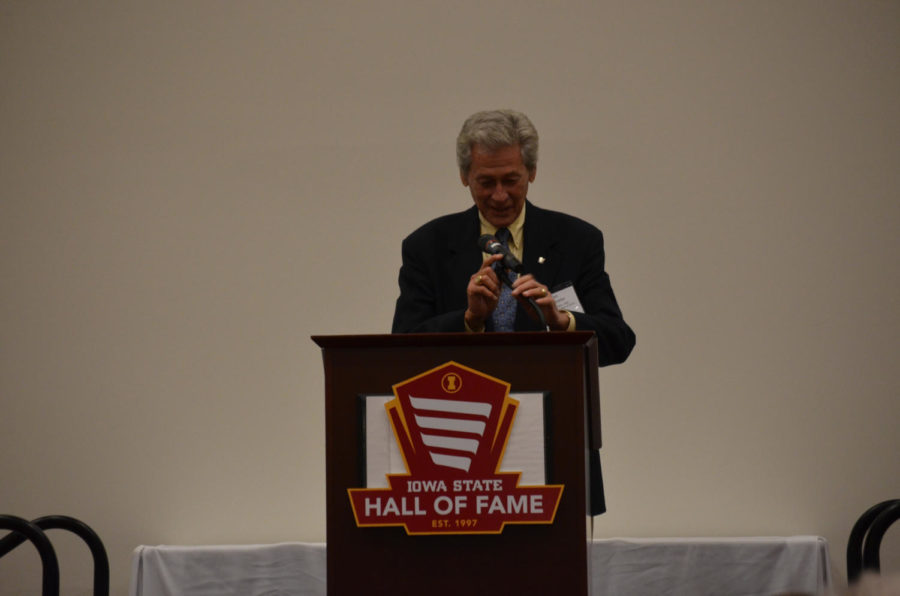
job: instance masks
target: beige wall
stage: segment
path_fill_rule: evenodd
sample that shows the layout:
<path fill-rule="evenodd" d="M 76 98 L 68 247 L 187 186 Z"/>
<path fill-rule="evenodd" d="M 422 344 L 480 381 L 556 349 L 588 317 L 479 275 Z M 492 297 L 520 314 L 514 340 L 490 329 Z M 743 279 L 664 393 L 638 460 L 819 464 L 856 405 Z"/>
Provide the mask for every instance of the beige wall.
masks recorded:
<path fill-rule="evenodd" d="M 311 334 L 378 333 L 390 330 L 401 238 L 425 220 L 470 204 L 454 169 L 453 140 L 464 117 L 477 109 L 512 106 L 531 115 L 543 138 L 533 202 L 580 215 L 605 230 L 612 283 L 639 343 L 628 364 L 601 371 L 609 513 L 596 522 L 596 536 L 824 535 L 841 576 L 846 537 L 855 518 L 871 503 L 900 495 L 898 375 L 900 322 L 900 4 L 893 2 L 360 2 L 1 2 L 0 12 L 0 510 L 29 517 L 53 513 L 75 515 L 97 528 L 109 548 L 114 594 L 126 592 L 131 552 L 139 544 L 210 544 L 324 540 L 324 454 L 322 364 Z M 37 586 L 36 555 L 24 548 L 0 561 L 0 595 Z M 63 593 L 86 594 L 90 584 L 88 555 L 62 535 Z M 899 553 L 900 538 L 889 535 L 885 547 Z"/>

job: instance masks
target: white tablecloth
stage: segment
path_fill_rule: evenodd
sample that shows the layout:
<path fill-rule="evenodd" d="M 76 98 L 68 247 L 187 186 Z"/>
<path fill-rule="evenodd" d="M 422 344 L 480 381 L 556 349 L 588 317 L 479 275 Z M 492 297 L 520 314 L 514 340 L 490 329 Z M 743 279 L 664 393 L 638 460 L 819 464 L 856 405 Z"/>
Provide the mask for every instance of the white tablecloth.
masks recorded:
<path fill-rule="evenodd" d="M 228 546 L 201 546 L 197 547 L 175 546 L 138 547 L 133 556 L 130 594 L 136 596 L 290 596 L 322 596 L 326 594 L 326 551 L 325 544 L 285 543 L 268 545 Z"/>
<path fill-rule="evenodd" d="M 823 594 L 832 581 L 827 542 L 822 538 L 811 536 L 783 538 L 689 538 L 598 540 L 592 545 L 592 595 L 664 595 L 681 596 L 770 595 L 789 592 Z"/>
<path fill-rule="evenodd" d="M 814 535 L 782 538 L 721 538 L 619 539 L 595 540 L 592 545 L 592 596 L 703 596 L 753 595 L 766 596 L 787 592 L 822 594 L 830 584 L 831 575 L 827 542 Z M 270 545 L 185 547 L 181 546 L 140 546 L 134 552 L 130 596 L 325 596 L 326 548 L 324 544 L 286 543 Z M 381 594 L 374 585 L 372 594 Z"/>

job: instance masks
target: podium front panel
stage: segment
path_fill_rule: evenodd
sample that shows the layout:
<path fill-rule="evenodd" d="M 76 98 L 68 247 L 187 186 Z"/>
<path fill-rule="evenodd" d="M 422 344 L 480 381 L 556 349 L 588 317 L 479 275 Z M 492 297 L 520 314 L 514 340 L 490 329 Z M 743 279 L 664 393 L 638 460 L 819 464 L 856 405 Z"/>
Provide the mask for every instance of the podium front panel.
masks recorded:
<path fill-rule="evenodd" d="M 518 334 L 440 334 L 393 336 L 338 336 L 313 338 L 323 349 L 326 397 L 326 483 L 328 566 L 328 592 L 331 596 L 370 593 L 399 595 L 514 594 L 587 594 L 590 586 L 588 545 L 591 538 L 587 483 L 588 473 L 587 397 L 592 395 L 591 344 L 596 341 L 591 333 L 522 333 Z M 393 386 L 451 361 L 510 384 L 510 391 L 544 394 L 547 411 L 547 483 L 565 485 L 554 521 L 549 525 L 506 525 L 499 534 L 410 535 L 401 527 L 357 527 L 347 489 L 365 487 L 365 438 L 359 431 L 360 418 L 365 415 L 362 395 L 393 395 Z"/>

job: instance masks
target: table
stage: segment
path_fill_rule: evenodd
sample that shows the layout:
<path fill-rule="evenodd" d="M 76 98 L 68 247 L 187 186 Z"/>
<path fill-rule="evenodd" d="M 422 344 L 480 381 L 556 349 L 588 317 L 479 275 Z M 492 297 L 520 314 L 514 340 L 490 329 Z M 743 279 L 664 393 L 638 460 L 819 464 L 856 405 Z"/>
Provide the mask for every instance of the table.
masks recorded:
<path fill-rule="evenodd" d="M 831 585 L 831 570 L 827 542 L 822 538 L 811 536 L 781 538 L 688 538 L 597 540 L 592 545 L 592 595 L 668 595 L 677 596 L 718 595 L 767 595 L 794 592 L 820 595 Z"/>
<path fill-rule="evenodd" d="M 591 546 L 592 596 L 685 596 L 770 595 L 789 592 L 821 594 L 831 585 L 831 570 L 827 541 L 815 536 L 726 538 L 625 538 L 594 540 Z M 265 595 L 326 596 L 326 545 L 322 543 L 284 543 L 267 545 L 221 546 L 139 546 L 133 556 L 130 596 L 260 596 Z"/>

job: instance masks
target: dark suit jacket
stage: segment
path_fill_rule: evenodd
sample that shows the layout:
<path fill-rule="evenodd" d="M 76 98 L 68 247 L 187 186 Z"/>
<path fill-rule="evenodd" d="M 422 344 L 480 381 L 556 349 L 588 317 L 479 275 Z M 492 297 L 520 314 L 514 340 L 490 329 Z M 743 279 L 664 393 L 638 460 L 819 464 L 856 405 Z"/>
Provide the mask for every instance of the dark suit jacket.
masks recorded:
<path fill-rule="evenodd" d="M 602 232 L 592 225 L 572 216 L 539 208 L 527 202 L 523 236 L 523 269 L 553 290 L 568 282 L 572 283 L 585 312 L 574 313 L 577 330 L 594 330 L 598 339 L 599 362 L 600 366 L 624 362 L 635 345 L 635 335 L 623 319 L 604 267 L 605 259 Z M 467 306 L 466 287 L 471 276 L 482 264 L 482 254 L 477 242 L 481 227 L 476 206 L 463 212 L 444 216 L 427 223 L 408 236 L 402 243 L 402 264 L 399 276 L 400 295 L 396 303 L 392 332 L 465 332 L 464 315 Z M 596 516 L 606 510 L 599 453 L 593 449 L 590 456 L 591 513 Z M 530 318 L 519 303 L 514 327 L 517 331 L 540 330 L 539 323 Z M 485 330 L 492 331 L 492 322 L 488 319 Z"/>
<path fill-rule="evenodd" d="M 597 336 L 600 365 L 621 363 L 628 357 L 635 343 L 635 335 L 623 319 L 604 267 L 603 237 L 601 231 L 587 222 L 565 214 L 539 208 L 528 202 L 524 225 L 523 269 L 553 291 L 566 282 L 572 283 L 586 313 L 574 313 L 577 330 L 594 330 Z M 399 276 L 400 295 L 397 301 L 392 328 L 393 333 L 424 332 L 465 332 L 464 315 L 467 306 L 466 288 L 472 274 L 478 270 L 482 262 L 482 254 L 477 242 L 481 227 L 476 206 L 465 211 L 437 218 L 414 231 L 402 242 L 402 264 Z M 540 330 L 539 322 L 529 317 L 520 303 L 517 308 L 515 331 Z M 486 330 L 492 331 L 492 323 L 488 318 Z"/>

